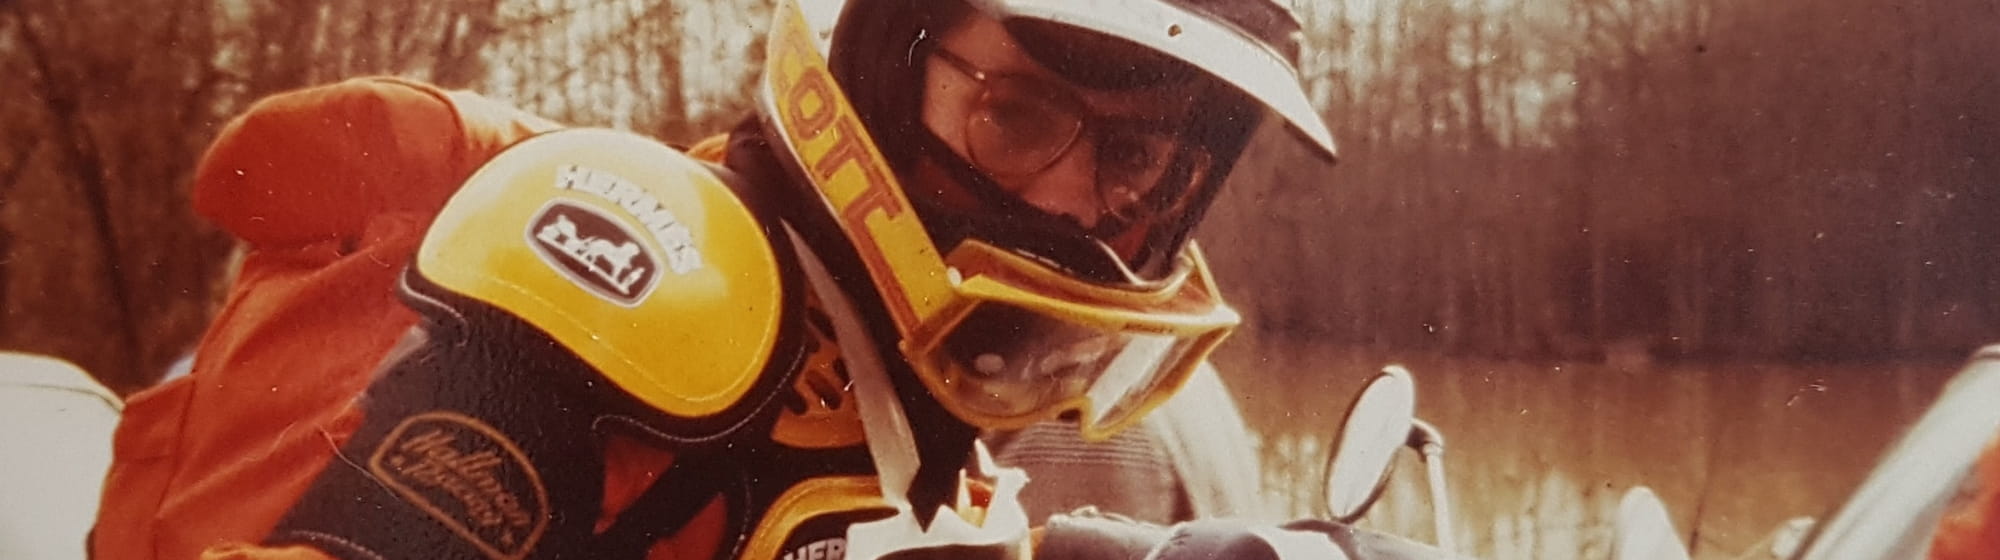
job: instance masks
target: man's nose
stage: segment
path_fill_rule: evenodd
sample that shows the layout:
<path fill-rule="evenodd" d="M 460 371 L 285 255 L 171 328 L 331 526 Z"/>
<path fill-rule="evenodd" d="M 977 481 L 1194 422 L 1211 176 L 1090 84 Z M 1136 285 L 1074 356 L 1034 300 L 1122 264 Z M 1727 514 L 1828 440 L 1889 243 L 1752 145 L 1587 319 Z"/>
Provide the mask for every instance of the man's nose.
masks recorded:
<path fill-rule="evenodd" d="M 1080 138 L 1062 155 L 1046 169 L 1028 178 L 1018 194 L 1023 200 L 1046 212 L 1072 218 L 1085 228 L 1095 227 L 1103 212 L 1102 204 L 1096 195 L 1095 146 L 1090 137 Z"/>

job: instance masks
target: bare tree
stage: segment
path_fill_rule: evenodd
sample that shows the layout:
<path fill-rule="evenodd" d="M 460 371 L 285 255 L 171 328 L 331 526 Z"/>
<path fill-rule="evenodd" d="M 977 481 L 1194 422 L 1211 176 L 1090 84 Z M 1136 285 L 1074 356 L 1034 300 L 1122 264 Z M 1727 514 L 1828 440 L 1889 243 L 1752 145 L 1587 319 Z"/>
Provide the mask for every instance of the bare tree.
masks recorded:
<path fill-rule="evenodd" d="M 190 273 L 187 252 L 214 237 L 184 226 L 145 232 L 163 221 L 187 222 L 184 193 L 177 186 L 197 147 L 179 125 L 204 121 L 208 27 L 204 3 L 190 1 L 162 1 L 155 8 L 171 16 L 160 18 L 94 2 L 19 2 L 6 5 L 0 13 L 12 29 L 6 55 L 20 68 L 37 118 L 29 121 L 38 135 L 51 139 L 49 157 L 37 159 L 39 169 L 14 169 L 15 177 L 32 176 L 70 187 L 68 191 L 42 189 L 38 192 L 72 197 L 84 214 L 81 231 L 50 224 L 21 223 L 9 228 L 45 256 L 54 243 L 69 246 L 67 259 L 85 258 L 90 276 L 63 285 L 34 284 L 44 298 L 10 294 L 23 284 L 10 281 L 9 308 L 32 307 L 60 300 L 75 323 L 32 321 L 10 333 L 21 345 L 71 355 L 121 388 L 137 385 L 150 364 L 162 364 L 177 348 L 148 334 L 163 330 L 184 341 L 199 322 L 190 318 L 193 298 L 166 296 L 180 292 L 206 293 L 199 273 Z M 94 325 L 93 336 L 64 336 L 63 330 Z M 27 258 L 15 266 L 47 265 Z M 37 143 L 13 144 L 9 147 L 31 150 Z M 157 44 L 182 45 L 177 49 L 152 49 Z"/>

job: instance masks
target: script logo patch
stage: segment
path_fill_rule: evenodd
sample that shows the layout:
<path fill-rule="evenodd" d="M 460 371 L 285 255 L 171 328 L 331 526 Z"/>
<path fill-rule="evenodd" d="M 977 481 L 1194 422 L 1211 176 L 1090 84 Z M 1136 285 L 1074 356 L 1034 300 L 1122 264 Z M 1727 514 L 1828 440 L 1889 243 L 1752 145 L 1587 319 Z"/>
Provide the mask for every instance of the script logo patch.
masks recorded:
<path fill-rule="evenodd" d="M 546 529 L 549 520 L 547 491 L 537 471 L 531 466 L 522 450 L 503 434 L 479 420 L 456 413 L 440 411 L 415 415 L 396 427 L 369 459 L 368 470 L 406 501 L 433 517 L 495 560 L 518 559 L 532 551 Z"/>
<path fill-rule="evenodd" d="M 590 207 L 565 201 L 555 201 L 547 205 L 531 220 L 527 233 L 530 244 L 542 259 L 596 295 L 624 306 L 633 306 L 644 300 L 657 284 L 658 274 L 657 260 L 640 238 L 613 219 Z"/>

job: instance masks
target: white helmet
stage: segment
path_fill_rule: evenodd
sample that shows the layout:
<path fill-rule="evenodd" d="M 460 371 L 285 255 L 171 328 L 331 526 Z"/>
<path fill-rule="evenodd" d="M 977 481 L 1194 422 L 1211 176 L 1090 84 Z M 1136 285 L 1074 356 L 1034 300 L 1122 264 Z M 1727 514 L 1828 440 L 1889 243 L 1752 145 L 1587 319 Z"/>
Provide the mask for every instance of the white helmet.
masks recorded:
<path fill-rule="evenodd" d="M 1335 151 L 1328 131 L 1307 99 L 1295 70 L 1300 26 L 1287 9 L 1270 0 L 809 0 L 780 2 L 770 36 L 763 86 L 763 116 L 775 150 L 824 208 L 802 228 L 815 253 L 846 264 L 847 291 L 859 292 L 895 330 L 885 333 L 943 407 L 973 426 L 1005 429 L 1075 410 L 1087 437 L 1104 437 L 1129 424 L 1171 394 L 1241 319 L 1219 297 L 1200 252 L 1188 238 L 1258 126 L 1281 126 L 1330 163 Z M 1071 111 L 1051 89 L 978 69 L 938 45 L 960 23 L 980 15 L 999 23 L 1026 56 L 1076 88 L 1119 90 L 1167 83 L 1196 85 L 1195 113 L 1143 138 L 1164 138 L 1160 152 L 1136 172 L 1107 179 L 1108 165 L 1097 166 L 1097 196 L 1106 212 L 1087 223 L 1046 212 L 1000 189 L 994 175 L 1014 165 L 1043 170 L 1103 118 Z M 964 140 L 969 155 L 958 154 L 922 121 L 924 79 L 933 58 L 943 59 L 983 84 L 982 111 L 1015 100 L 987 101 L 1001 95 L 1032 96 L 1042 136 L 1009 136 L 1037 143 L 1027 148 L 1000 140 Z M 970 195 L 946 203 L 936 177 L 917 178 L 911 169 L 922 160 Z M 1107 142 L 1093 136 L 1100 161 Z"/>

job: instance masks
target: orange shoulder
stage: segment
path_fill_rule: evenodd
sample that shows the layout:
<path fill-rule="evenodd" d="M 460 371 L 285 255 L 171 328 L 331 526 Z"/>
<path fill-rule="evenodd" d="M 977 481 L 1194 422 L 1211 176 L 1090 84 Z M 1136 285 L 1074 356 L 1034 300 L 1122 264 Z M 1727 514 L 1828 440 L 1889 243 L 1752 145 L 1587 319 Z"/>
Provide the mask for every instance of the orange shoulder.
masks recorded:
<path fill-rule="evenodd" d="M 292 546 L 271 548 L 242 544 L 230 544 L 208 549 L 201 554 L 200 560 L 333 560 L 331 556 L 320 551 L 306 546 Z"/>
<path fill-rule="evenodd" d="M 275 95 L 260 101 L 226 126 L 196 168 L 193 199 L 197 212 L 251 244 L 293 244 L 358 236 L 368 218 L 376 213 L 402 211 L 433 213 L 477 166 L 501 148 L 533 133 L 554 128 L 554 124 L 475 95 L 446 92 L 430 85 L 392 78 L 360 78 Z"/>
<path fill-rule="evenodd" d="M 719 163 L 726 159 L 729 136 L 725 134 L 716 134 L 704 138 L 684 151 L 692 158 L 713 163 Z"/>

